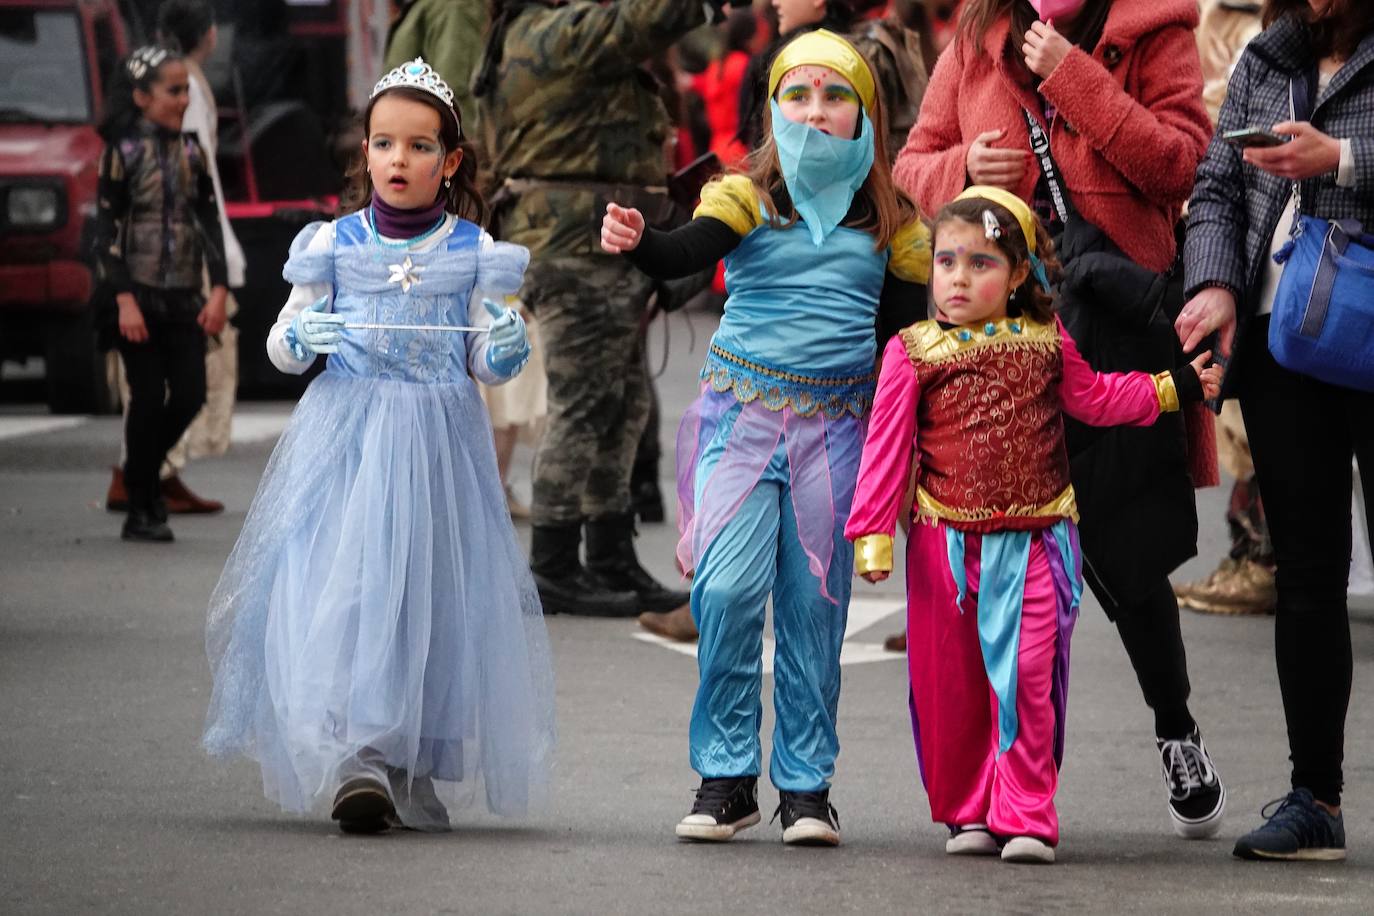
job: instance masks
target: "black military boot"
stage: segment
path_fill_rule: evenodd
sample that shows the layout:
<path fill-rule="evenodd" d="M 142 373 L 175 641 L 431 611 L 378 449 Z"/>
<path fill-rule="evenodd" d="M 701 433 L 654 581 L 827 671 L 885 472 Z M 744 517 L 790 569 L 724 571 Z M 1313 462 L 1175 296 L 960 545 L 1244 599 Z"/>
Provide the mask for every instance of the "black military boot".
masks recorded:
<path fill-rule="evenodd" d="M 604 588 L 633 591 L 637 597 L 640 609 L 646 612 L 668 611 L 688 603 L 691 597 L 688 592 L 671 590 L 656 581 L 638 562 L 633 543 L 634 533 L 634 519 L 631 513 L 622 513 L 587 521 L 587 568 L 592 577 Z"/>
<path fill-rule="evenodd" d="M 582 566 L 579 556 L 581 523 L 562 525 L 534 525 L 532 529 L 531 568 L 545 614 L 563 614 L 604 617 L 634 617 L 641 611 L 639 599 L 632 591 L 611 589 L 596 579 Z"/>

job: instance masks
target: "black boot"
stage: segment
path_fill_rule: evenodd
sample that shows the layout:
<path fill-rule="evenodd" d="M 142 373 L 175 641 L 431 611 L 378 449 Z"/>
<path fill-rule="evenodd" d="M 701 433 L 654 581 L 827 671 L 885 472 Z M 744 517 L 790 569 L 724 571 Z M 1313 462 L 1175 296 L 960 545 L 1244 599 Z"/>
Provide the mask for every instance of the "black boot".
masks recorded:
<path fill-rule="evenodd" d="M 534 525 L 532 531 L 531 568 L 545 614 L 563 614 L 605 617 L 634 617 L 641 611 L 637 597 L 632 591 L 611 589 L 590 575 L 580 562 L 581 523 L 554 526 Z"/>
<path fill-rule="evenodd" d="M 587 521 L 587 567 L 593 578 L 605 588 L 633 591 L 637 596 L 640 609 L 646 612 L 661 612 L 674 609 L 690 602 L 689 592 L 671 590 L 656 581 L 638 562 L 633 543 L 634 531 L 633 514 L 624 513 Z"/>
<path fill-rule="evenodd" d="M 128 496 L 129 510 L 120 536 L 125 540 L 151 542 L 171 542 L 174 538 L 171 530 L 166 523 L 166 513 L 159 514 L 159 500 L 146 489 L 135 484 L 128 487 Z"/>
<path fill-rule="evenodd" d="M 666 516 L 663 495 L 658 482 L 658 461 L 656 457 L 652 460 L 635 461 L 630 484 L 633 513 L 638 516 L 639 520 L 646 523 L 663 523 Z"/>

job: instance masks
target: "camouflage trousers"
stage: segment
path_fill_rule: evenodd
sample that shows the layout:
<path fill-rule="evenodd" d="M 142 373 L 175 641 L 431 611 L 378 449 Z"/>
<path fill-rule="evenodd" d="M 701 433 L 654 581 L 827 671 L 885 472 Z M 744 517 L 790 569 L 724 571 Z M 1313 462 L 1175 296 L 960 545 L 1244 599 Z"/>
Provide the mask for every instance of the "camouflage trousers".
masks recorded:
<path fill-rule="evenodd" d="M 630 479 L 638 442 L 649 415 L 650 396 L 639 325 L 653 290 L 653 281 L 623 259 L 607 257 L 545 259 L 530 265 L 521 297 L 539 320 L 545 348 L 545 363 L 548 380 L 548 418 L 534 462 L 532 520 L 535 525 L 562 525 L 630 510 Z"/>

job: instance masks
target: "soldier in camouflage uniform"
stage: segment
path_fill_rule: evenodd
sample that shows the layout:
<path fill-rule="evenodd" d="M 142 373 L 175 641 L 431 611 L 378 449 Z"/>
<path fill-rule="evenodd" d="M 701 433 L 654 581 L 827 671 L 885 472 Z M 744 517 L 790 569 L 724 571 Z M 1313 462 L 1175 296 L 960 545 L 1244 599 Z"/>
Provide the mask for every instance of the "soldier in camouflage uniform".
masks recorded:
<path fill-rule="evenodd" d="M 535 460 L 531 563 L 546 611 L 614 616 L 666 610 L 687 603 L 688 594 L 664 588 L 639 565 L 634 549 L 629 483 L 637 442 L 647 418 L 649 396 L 638 328 L 654 283 L 624 260 L 601 252 L 598 233 L 608 200 L 668 219 L 672 205 L 665 192 L 670 121 L 650 75 L 639 65 L 706 21 L 708 8 L 696 0 L 621 0 L 607 4 L 583 0 L 495 0 L 486 53 L 475 87 L 489 124 L 493 161 L 501 187 L 497 197 L 500 238 L 528 247 L 532 258 L 521 297 L 540 319 L 546 345 L 549 421 Z M 583 568 L 578 553 L 585 522 L 588 561 Z"/>

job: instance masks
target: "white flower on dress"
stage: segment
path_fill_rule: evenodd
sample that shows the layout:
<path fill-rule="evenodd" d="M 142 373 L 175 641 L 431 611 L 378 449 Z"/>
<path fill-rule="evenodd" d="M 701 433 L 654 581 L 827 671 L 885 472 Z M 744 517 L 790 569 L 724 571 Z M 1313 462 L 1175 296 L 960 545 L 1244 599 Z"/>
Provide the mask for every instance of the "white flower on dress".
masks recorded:
<path fill-rule="evenodd" d="M 389 265 L 390 275 L 387 283 L 399 283 L 403 291 L 408 294 L 412 286 L 420 284 L 421 280 L 419 275 L 425 268 L 421 265 L 415 265 L 408 254 L 402 263 Z"/>

